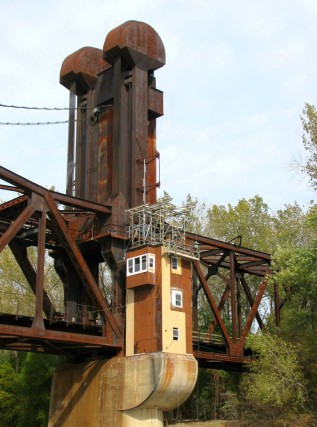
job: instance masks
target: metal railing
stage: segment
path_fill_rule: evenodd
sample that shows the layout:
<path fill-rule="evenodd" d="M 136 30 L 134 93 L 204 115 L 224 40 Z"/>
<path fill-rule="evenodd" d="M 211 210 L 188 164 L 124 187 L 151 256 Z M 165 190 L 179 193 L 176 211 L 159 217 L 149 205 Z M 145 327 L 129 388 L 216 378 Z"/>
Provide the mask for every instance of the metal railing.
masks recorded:
<path fill-rule="evenodd" d="M 222 336 L 222 335 L 205 332 L 197 331 L 192 331 L 192 335 L 193 341 L 202 342 L 206 344 L 224 344 L 224 339 Z"/>
<path fill-rule="evenodd" d="M 43 313 L 43 319 L 46 319 L 52 323 L 59 322 L 64 322 L 68 324 L 74 324 L 100 326 L 103 324 L 102 317 L 102 313 L 93 306 L 84 305 L 73 303 L 64 303 L 63 299 L 54 298 L 52 300 L 51 313 Z M 24 317 L 34 318 L 35 314 L 35 296 L 30 292 L 26 292 L 0 291 L 0 315 L 13 315 L 17 318 Z M 56 311 L 52 310 L 54 306 Z"/>

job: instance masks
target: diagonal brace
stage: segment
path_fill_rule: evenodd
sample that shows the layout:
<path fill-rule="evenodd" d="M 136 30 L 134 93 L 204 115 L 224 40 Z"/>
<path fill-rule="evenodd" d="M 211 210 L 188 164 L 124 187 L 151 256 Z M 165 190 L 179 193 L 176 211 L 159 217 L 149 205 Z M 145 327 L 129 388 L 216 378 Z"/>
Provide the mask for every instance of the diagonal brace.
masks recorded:
<path fill-rule="evenodd" d="M 74 267 L 82 281 L 87 291 L 100 308 L 102 311 L 105 318 L 114 332 L 117 338 L 122 337 L 122 333 L 112 313 L 108 304 L 105 300 L 88 266 L 78 246 L 72 237 L 63 217 L 60 213 L 51 194 L 47 191 L 44 196 L 50 211 L 48 214 L 50 217 L 52 226 L 61 239 L 64 247 Z"/>
<path fill-rule="evenodd" d="M 208 284 L 205 278 L 202 270 L 198 261 L 194 261 L 194 267 L 196 271 L 201 284 L 203 288 L 208 301 L 211 308 L 218 324 L 220 328 L 222 334 L 224 338 L 229 349 L 229 351 L 232 343 L 229 335 L 225 325 L 222 319 L 216 303 L 208 286 Z"/>

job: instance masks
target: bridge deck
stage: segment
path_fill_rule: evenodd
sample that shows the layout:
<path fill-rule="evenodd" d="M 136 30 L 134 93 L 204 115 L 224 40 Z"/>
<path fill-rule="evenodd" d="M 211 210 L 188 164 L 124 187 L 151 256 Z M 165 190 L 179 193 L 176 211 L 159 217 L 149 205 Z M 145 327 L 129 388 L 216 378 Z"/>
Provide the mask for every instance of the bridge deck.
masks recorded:
<path fill-rule="evenodd" d="M 107 357 L 111 357 L 119 353 L 122 348 L 118 345 L 109 344 L 103 335 L 102 326 L 98 325 L 85 325 L 66 322 L 61 320 L 51 321 L 44 319 L 44 328 L 40 330 L 32 326 L 34 321 L 34 317 L 12 315 L 8 314 L 0 314 L 0 348 L 8 350 L 42 352 L 54 354 L 64 355 L 71 358 L 100 356 Z"/>
<path fill-rule="evenodd" d="M 57 319 L 54 321 L 44 320 L 44 329 L 40 331 L 32 326 L 34 319 L 33 317 L 5 314 L 0 314 L 0 349 L 20 351 L 28 351 L 63 355 L 74 359 L 78 358 L 97 357 L 111 357 L 119 353 L 123 349 L 118 345 L 110 345 L 102 335 L 102 325 L 84 325 L 77 323 L 71 323 Z M 213 334 L 193 332 L 193 354 L 201 367 L 216 369 L 239 370 L 243 369 L 248 360 L 250 355 L 246 353 L 244 357 L 230 356 L 227 353 L 227 348 L 221 336 Z"/>

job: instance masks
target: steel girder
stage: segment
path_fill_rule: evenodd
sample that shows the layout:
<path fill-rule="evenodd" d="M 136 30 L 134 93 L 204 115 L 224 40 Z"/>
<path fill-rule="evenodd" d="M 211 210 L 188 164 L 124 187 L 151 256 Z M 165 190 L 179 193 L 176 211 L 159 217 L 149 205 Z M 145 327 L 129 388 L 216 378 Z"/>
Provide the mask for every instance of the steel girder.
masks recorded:
<path fill-rule="evenodd" d="M 203 333 L 204 339 L 199 338 L 194 341 L 194 354 L 202 366 L 226 368 L 235 366 L 241 368 L 248 357 L 248 352 L 245 347 L 246 338 L 250 331 L 254 321 L 256 320 L 259 328 L 264 329 L 264 323 L 259 308 L 266 290 L 270 273 L 271 256 L 268 254 L 192 233 L 186 233 L 187 244 L 195 244 L 201 258 L 193 263 L 194 278 L 193 283 L 193 327 L 195 331 L 199 331 L 199 310 L 198 295 L 202 291 L 208 303 L 212 316 L 207 335 Z M 249 307 L 248 311 L 244 308 L 243 313 L 241 305 L 242 294 Z M 222 340 L 213 343 L 213 333 L 221 334 Z M 247 281 L 251 277 L 257 277 L 256 283 L 253 283 L 252 290 Z M 275 309 L 278 310 L 275 297 Z M 223 312 L 226 305 L 226 313 Z M 209 333 L 209 339 L 205 338 Z"/>
<path fill-rule="evenodd" d="M 92 240 L 88 236 L 92 234 L 92 225 L 83 235 L 80 219 L 84 213 L 86 225 L 87 214 L 90 218 L 101 217 L 109 217 L 111 211 L 109 207 L 50 191 L 0 166 L 0 179 L 8 184 L 1 187 L 24 194 L 0 206 L 0 253 L 6 247 L 10 248 L 17 262 L 25 276 L 35 296 L 35 308 L 32 322 L 25 316 L 16 316 L 1 314 L 0 333 L 0 344 L 1 348 L 67 353 L 72 349 L 72 354 L 89 353 L 96 348 L 102 354 L 119 352 L 123 345 L 123 334 L 120 319 L 119 324 L 88 265 L 84 243 Z M 44 264 L 47 249 L 53 253 L 63 251 L 63 256 L 68 258 L 77 277 L 102 319 L 102 326 L 87 324 L 81 327 L 61 318 L 61 313 L 57 313 L 53 303 L 44 288 Z M 35 270 L 27 256 L 27 248 L 31 246 L 37 247 L 37 265 Z M 80 223 L 79 232 L 72 230 L 73 224 Z M 60 204 L 66 205 L 68 209 L 59 209 Z M 100 251 L 98 243 L 93 241 L 94 246 Z M 93 248 L 93 254 L 97 250 Z"/>

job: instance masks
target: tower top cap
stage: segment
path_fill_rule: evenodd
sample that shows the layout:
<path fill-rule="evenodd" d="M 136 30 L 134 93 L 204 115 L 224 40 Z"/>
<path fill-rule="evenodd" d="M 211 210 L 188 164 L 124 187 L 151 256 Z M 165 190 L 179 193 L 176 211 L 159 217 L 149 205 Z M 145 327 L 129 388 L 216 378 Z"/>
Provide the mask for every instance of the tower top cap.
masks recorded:
<path fill-rule="evenodd" d="M 110 31 L 106 37 L 103 48 L 104 56 L 105 60 L 111 64 L 114 63 L 115 57 L 120 56 L 131 66 L 135 66 L 144 70 L 148 71 L 157 69 L 165 65 L 166 61 L 165 49 L 162 40 L 156 31 L 149 25 L 143 22 L 130 20 L 117 27 Z"/>

